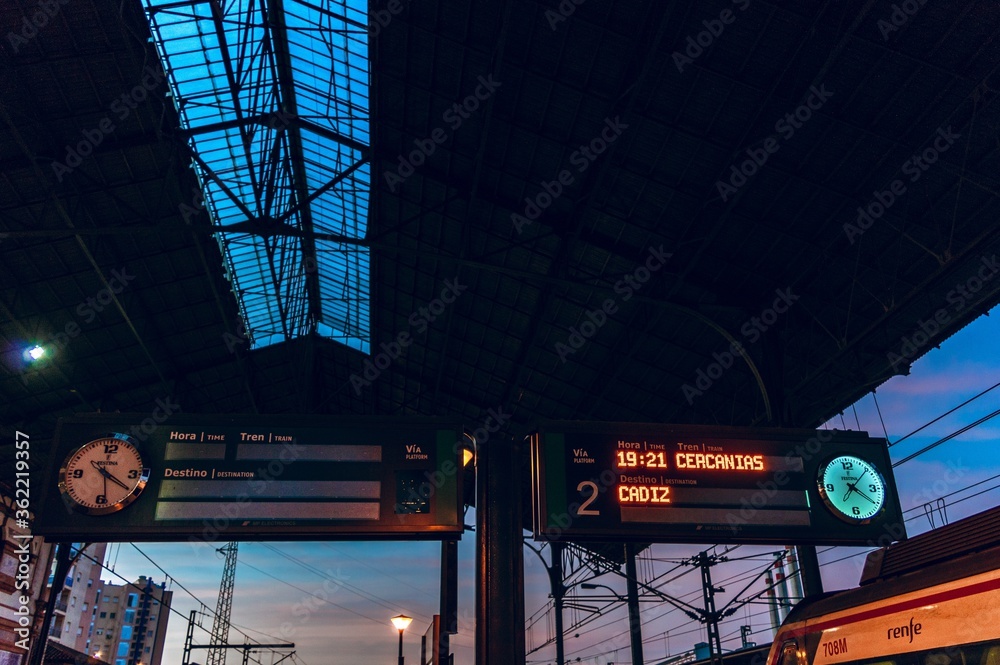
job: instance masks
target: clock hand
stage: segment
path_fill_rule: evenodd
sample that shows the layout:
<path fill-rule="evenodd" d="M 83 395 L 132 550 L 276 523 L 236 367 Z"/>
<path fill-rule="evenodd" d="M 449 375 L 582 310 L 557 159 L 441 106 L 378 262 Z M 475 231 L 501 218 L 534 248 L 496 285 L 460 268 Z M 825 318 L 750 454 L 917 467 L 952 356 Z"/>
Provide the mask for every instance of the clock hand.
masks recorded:
<path fill-rule="evenodd" d="M 105 469 L 103 466 L 98 465 L 95 461 L 91 461 L 91 463 L 101 474 L 105 480 L 105 495 L 106 493 L 106 488 L 107 480 L 109 479 L 123 488 L 127 490 L 131 490 L 131 488 L 122 482 Z"/>
<path fill-rule="evenodd" d="M 111 480 L 118 485 L 123 488 L 127 490 L 131 490 L 131 488 L 127 485 L 105 470 L 105 474 L 106 478 Z"/>
<path fill-rule="evenodd" d="M 867 500 L 871 503 L 877 505 L 877 503 L 865 494 L 859 490 L 854 486 L 850 488 L 857 493 L 863 498 Z"/>
<path fill-rule="evenodd" d="M 868 469 L 865 469 L 861 475 L 857 479 L 854 483 L 848 483 L 848 489 L 844 496 L 843 501 L 847 501 L 852 491 L 855 491 L 861 494 L 860 490 L 857 490 L 857 486 L 860 482 L 862 478 L 866 475 Z"/>

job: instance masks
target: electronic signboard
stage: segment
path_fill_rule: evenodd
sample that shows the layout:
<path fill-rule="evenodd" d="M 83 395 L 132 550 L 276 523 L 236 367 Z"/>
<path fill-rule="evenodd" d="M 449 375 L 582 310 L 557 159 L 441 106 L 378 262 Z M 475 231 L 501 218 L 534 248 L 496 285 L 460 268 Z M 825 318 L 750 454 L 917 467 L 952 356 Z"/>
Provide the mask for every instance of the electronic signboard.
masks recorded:
<path fill-rule="evenodd" d="M 565 421 L 545 423 L 531 438 L 532 455 L 533 532 L 538 540 L 722 543 L 883 545 L 906 537 L 885 439 L 869 438 L 866 433 L 822 430 L 743 428 Z"/>
<path fill-rule="evenodd" d="M 463 530 L 461 502 L 462 425 L 426 419 L 313 418 L 283 416 L 177 415 L 158 425 L 146 415 L 97 414 L 60 419 L 53 441 L 52 460 L 33 531 L 51 540 L 147 541 L 269 539 L 459 539 Z"/>

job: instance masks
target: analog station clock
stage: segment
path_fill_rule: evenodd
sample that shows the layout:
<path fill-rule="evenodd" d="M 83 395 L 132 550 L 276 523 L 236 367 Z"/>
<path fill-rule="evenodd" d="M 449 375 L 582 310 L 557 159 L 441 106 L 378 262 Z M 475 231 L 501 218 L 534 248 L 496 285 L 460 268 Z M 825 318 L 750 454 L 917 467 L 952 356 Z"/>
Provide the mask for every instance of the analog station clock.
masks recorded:
<path fill-rule="evenodd" d="M 92 515 L 105 515 L 121 510 L 137 499 L 145 487 L 150 474 L 134 441 L 129 437 L 122 435 L 110 435 L 86 443 L 70 453 L 60 468 L 59 479 L 59 489 L 69 504 L 77 511 Z"/>
<path fill-rule="evenodd" d="M 840 455 L 821 465 L 817 479 L 819 492 L 826 507 L 839 518 L 850 523 L 867 523 L 885 508 L 886 486 L 884 479 L 873 465 L 861 458 L 850 455 Z"/>

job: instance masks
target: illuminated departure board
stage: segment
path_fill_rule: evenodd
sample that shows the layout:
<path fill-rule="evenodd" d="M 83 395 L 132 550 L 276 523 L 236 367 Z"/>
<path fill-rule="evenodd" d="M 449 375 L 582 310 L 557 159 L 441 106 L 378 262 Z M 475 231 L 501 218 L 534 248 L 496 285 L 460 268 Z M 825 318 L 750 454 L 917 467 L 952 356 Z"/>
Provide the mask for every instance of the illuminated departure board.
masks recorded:
<path fill-rule="evenodd" d="M 721 543 L 829 544 L 884 545 L 905 536 L 885 440 L 870 437 L 866 433 L 829 430 L 742 428 L 567 421 L 546 423 L 531 437 L 532 463 L 533 531 L 538 540 Z"/>
<path fill-rule="evenodd" d="M 50 540 L 147 541 L 269 539 L 304 539 L 308 540 L 398 538 L 448 539 L 461 537 L 462 425 L 427 419 L 311 418 L 280 416 L 173 416 L 159 424 L 147 415 L 97 414 L 60 420 L 52 445 L 50 470 L 33 530 Z"/>

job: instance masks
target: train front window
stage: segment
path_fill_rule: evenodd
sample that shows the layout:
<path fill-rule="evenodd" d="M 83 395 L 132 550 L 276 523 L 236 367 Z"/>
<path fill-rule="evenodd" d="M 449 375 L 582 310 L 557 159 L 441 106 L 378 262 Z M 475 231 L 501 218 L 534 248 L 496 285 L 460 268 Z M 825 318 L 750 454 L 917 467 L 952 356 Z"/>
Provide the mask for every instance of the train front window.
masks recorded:
<path fill-rule="evenodd" d="M 991 646 L 985 651 L 981 665 L 1000 665 L 1000 646 Z"/>
<path fill-rule="evenodd" d="M 797 644 L 795 640 L 789 640 L 784 643 L 778 665 L 799 665 L 799 652 Z"/>

